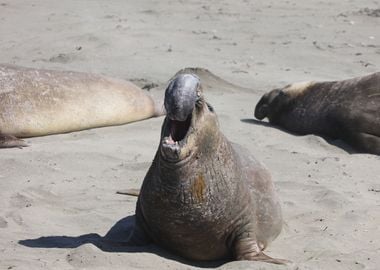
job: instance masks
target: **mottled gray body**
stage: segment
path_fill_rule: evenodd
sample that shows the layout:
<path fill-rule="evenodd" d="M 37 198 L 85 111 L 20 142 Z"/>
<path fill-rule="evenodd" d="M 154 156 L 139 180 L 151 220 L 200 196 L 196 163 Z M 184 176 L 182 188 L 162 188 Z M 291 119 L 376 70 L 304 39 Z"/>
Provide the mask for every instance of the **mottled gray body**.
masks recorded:
<path fill-rule="evenodd" d="M 377 154 L 380 154 L 380 72 L 365 76 L 347 80 L 330 82 L 318 82 L 305 84 L 302 88 L 298 85 L 292 85 L 288 86 L 283 89 L 276 89 L 264 95 L 256 106 L 255 113 L 255 117 L 261 120 L 266 116 L 272 124 L 278 125 L 290 131 L 300 134 L 309 134 L 313 133 L 327 136 L 335 139 L 339 138 L 345 141 L 359 151 Z"/>
<path fill-rule="evenodd" d="M 219 129 L 217 118 L 211 106 L 206 103 L 201 95 L 199 85 L 193 84 L 193 91 L 197 91 L 199 98 L 196 102 L 189 125 L 181 124 L 167 116 L 162 127 L 161 142 L 151 166 L 144 180 L 137 203 L 136 214 L 137 226 L 154 242 L 186 258 L 196 260 L 212 260 L 230 258 L 241 260 L 259 260 L 282 264 L 284 261 L 270 258 L 261 252 L 280 233 L 282 225 L 281 208 L 269 172 L 246 151 L 239 146 L 229 142 Z M 176 128 L 187 129 L 186 136 L 177 138 Z M 179 75 L 176 80 L 187 79 Z M 169 153 L 175 151 L 176 155 Z"/>

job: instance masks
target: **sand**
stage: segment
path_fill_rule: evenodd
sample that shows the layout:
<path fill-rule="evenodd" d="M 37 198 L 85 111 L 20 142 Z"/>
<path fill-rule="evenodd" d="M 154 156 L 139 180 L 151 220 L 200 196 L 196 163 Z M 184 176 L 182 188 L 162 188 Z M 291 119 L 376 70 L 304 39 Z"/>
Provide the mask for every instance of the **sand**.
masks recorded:
<path fill-rule="evenodd" d="M 296 136 L 253 120 L 253 107 L 265 91 L 296 81 L 345 79 L 378 71 L 380 67 L 380 2 L 376 0 L 289 1 L 179 1 L 159 0 L 153 1 L 15 0 L 1 0 L 0 5 L 0 62 L 39 68 L 93 72 L 133 81 L 141 86 L 152 86 L 161 89 L 176 72 L 185 67 L 200 67 L 208 69 L 222 78 L 245 88 L 216 87 L 210 82 L 206 95 L 218 114 L 221 128 L 230 140 L 243 145 L 270 169 L 282 202 L 285 223 L 283 233 L 268 247 L 267 254 L 294 262 L 285 267 L 256 262 L 198 263 L 185 261 L 153 245 L 145 248 L 115 248 L 100 244 L 103 236 L 122 238 L 130 228 L 136 198 L 115 194 L 118 189 L 139 188 L 156 150 L 163 116 L 122 126 L 95 129 L 66 134 L 27 139 L 31 146 L 24 149 L 1 149 L 0 154 L 0 269 L 191 269 L 206 267 L 224 269 L 379 269 L 380 260 L 380 156 L 365 154 L 350 154 L 340 141 L 330 142 L 318 136 Z"/>

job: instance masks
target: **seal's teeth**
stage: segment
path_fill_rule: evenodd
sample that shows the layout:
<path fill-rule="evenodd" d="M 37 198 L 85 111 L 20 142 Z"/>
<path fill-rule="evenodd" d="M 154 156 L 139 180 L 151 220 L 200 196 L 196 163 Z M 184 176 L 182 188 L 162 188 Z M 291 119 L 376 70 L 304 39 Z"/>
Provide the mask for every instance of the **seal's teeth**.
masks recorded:
<path fill-rule="evenodd" d="M 175 143 L 175 142 L 171 137 L 170 135 L 169 137 L 167 137 L 163 138 L 162 143 L 168 145 L 174 145 Z"/>

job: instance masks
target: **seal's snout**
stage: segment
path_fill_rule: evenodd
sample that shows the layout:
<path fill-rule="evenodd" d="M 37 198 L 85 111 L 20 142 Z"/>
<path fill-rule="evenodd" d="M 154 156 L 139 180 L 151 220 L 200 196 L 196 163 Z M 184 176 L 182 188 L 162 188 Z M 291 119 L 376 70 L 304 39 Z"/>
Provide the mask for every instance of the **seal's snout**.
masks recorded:
<path fill-rule="evenodd" d="M 264 104 L 260 102 L 256 105 L 254 115 L 256 119 L 261 120 L 265 118 L 268 114 L 268 104 Z"/>
<path fill-rule="evenodd" d="M 197 90 L 199 86 L 200 82 L 199 78 L 192 74 L 179 74 L 170 82 L 166 90 L 165 94 L 165 98 L 164 105 L 169 119 L 179 121 L 185 121 L 193 111 L 197 98 Z"/>
<path fill-rule="evenodd" d="M 191 129 L 194 118 L 193 117 L 193 111 L 197 102 L 199 89 L 200 89 L 200 79 L 196 76 L 192 74 L 179 74 L 170 82 L 166 90 L 164 105 L 167 113 L 167 117 L 163 129 L 161 145 L 161 154 L 166 160 L 174 162 L 182 159 L 185 157 L 182 153 L 183 148 L 187 145 L 187 139 L 191 133 Z"/>
<path fill-rule="evenodd" d="M 256 105 L 254 114 L 256 119 L 261 120 L 268 116 L 268 115 L 273 113 L 273 108 L 274 108 L 278 107 L 281 102 L 285 100 L 285 95 L 283 91 L 279 89 L 274 89 L 267 93 L 262 96 L 262 97 Z"/>

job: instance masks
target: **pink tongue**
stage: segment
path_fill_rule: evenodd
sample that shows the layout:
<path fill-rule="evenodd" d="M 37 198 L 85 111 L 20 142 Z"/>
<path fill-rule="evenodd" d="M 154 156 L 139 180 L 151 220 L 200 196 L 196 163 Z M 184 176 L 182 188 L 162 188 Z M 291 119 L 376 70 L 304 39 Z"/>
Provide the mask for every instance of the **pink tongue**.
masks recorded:
<path fill-rule="evenodd" d="M 167 142 L 169 144 L 175 144 L 175 142 L 172 138 L 172 136 L 169 136 Z"/>

